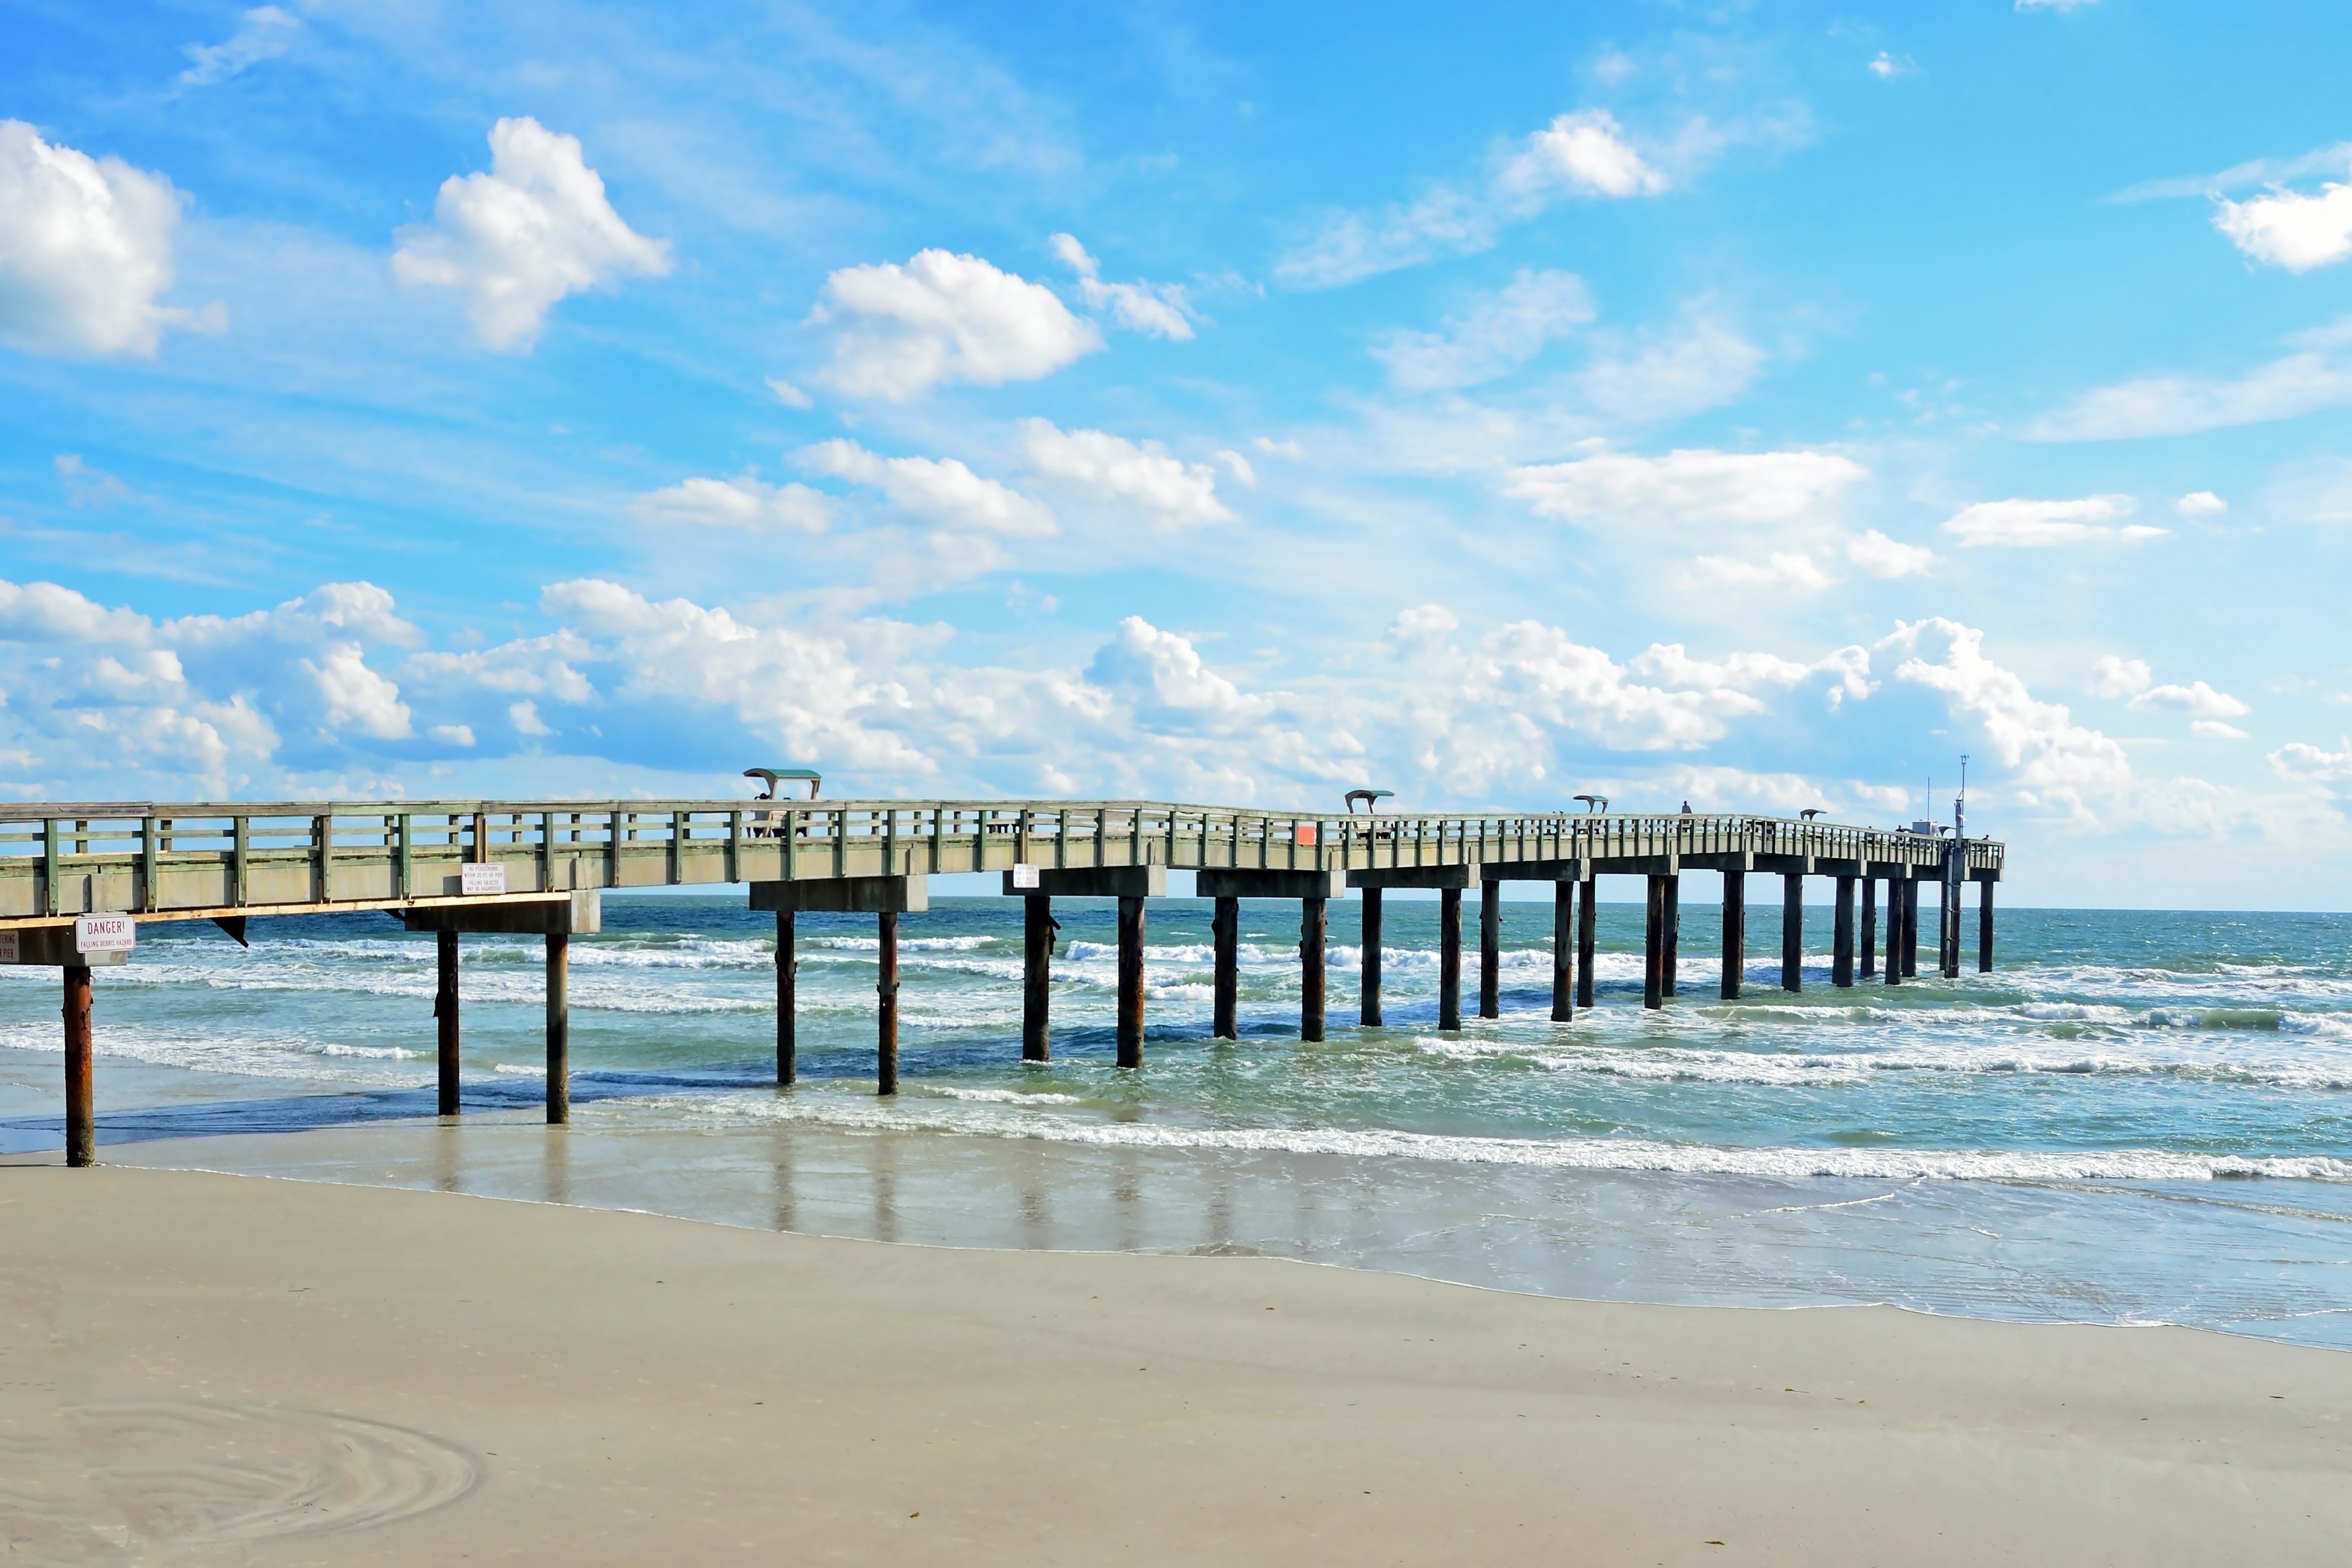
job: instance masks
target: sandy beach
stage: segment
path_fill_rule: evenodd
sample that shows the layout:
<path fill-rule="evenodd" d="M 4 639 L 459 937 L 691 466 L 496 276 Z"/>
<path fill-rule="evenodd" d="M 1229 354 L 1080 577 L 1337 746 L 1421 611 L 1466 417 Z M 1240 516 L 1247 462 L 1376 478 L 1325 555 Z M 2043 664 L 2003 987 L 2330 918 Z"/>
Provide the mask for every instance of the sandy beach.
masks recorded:
<path fill-rule="evenodd" d="M 1987 1323 L 1868 1309 L 1766 1311 L 1586 1304 L 1263 1259 L 951 1250 L 824 1239 L 562 1206 L 224 1175 L 19 1163 L 0 1173 L 1 1514 L 14 1561 L 77 1563 L 766 1562 L 1971 1563 L 2340 1562 L 2352 1523 L 2352 1357 L 2189 1331 Z"/>

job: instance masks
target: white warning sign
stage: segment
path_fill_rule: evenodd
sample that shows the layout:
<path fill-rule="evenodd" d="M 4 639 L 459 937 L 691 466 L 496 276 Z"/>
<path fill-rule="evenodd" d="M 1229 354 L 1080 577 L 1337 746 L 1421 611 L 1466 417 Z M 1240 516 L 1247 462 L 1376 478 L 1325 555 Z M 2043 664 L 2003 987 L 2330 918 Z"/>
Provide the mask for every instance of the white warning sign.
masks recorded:
<path fill-rule="evenodd" d="M 1012 868 L 1012 885 L 1016 889 L 1037 889 L 1040 886 L 1039 866 L 1027 863 L 1016 863 Z"/>
<path fill-rule="evenodd" d="M 503 864 L 485 863 L 467 863 L 461 868 L 461 890 L 465 896 L 502 895 L 507 892 L 506 868 Z"/>
<path fill-rule="evenodd" d="M 85 954 L 131 951 L 136 944 L 136 923 L 131 916 L 119 914 L 83 916 L 76 923 L 76 952 Z"/>

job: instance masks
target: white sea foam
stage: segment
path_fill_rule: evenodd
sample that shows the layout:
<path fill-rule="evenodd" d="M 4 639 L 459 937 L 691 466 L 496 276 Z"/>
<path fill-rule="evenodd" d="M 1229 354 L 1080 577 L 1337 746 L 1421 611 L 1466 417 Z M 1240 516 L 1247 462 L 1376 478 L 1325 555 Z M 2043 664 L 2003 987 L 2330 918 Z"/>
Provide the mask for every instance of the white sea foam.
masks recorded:
<path fill-rule="evenodd" d="M 900 952 L 966 952 L 990 946 L 1006 945 L 1000 938 L 980 935 L 961 935 L 949 937 L 901 937 L 897 944 Z M 846 935 L 824 935 L 802 940 L 805 946 L 861 952 L 879 952 L 880 938 Z"/>
<path fill-rule="evenodd" d="M 1672 1143 L 1642 1138 L 1539 1140 L 1438 1135 L 1388 1129 L 1180 1126 L 1135 1121 L 1088 1121 L 1033 1110 L 978 1118 L 835 1099 L 698 1099 L 663 1097 L 662 1109 L 688 1117 L 777 1119 L 871 1131 L 935 1131 L 1116 1147 L 1309 1154 L 1517 1166 L 1538 1169 L 1793 1178 L 2000 1181 L 2050 1183 L 2100 1181 L 2206 1181 L 2237 1176 L 2352 1182 L 2352 1162 L 2326 1157 L 2189 1153 L 2145 1148 L 2102 1151 L 2016 1151 L 1779 1146 L 1741 1148 Z"/>

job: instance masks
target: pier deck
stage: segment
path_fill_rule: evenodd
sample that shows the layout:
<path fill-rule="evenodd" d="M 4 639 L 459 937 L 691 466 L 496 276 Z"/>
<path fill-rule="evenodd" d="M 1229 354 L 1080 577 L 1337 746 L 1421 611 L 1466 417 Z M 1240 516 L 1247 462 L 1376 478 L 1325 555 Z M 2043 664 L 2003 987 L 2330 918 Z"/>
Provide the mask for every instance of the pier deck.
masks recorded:
<path fill-rule="evenodd" d="M 1782 987 L 1801 989 L 1803 879 L 1828 876 L 1837 886 L 1832 985 L 1877 973 L 1878 885 L 1885 884 L 1885 984 L 1916 976 L 1920 885 L 1937 884 L 1937 971 L 1959 974 L 1962 889 L 1979 885 L 1979 970 L 1993 966 L 1992 887 L 2002 876 L 2004 846 L 1989 840 L 1751 815 L 1304 813 L 1134 801 L 456 801 L 425 802 L 63 803 L 0 805 L 0 963 L 49 964 L 64 972 L 68 1163 L 93 1162 L 90 1064 L 91 970 L 129 961 L 140 923 L 212 920 L 241 942 L 252 918 L 383 910 L 438 937 L 439 1111 L 459 1110 L 459 937 L 466 932 L 539 933 L 547 939 L 548 1121 L 568 1118 L 568 939 L 600 929 L 602 890 L 751 883 L 751 905 L 777 918 L 777 1082 L 796 1079 L 794 916 L 804 910 L 873 913 L 880 934 L 877 1072 L 879 1093 L 897 1089 L 896 942 L 899 916 L 927 910 L 929 876 L 1001 872 L 1004 893 L 1026 900 L 1023 1058 L 1048 1058 L 1052 897 L 1108 896 L 1118 900 L 1118 1065 L 1142 1067 L 1145 909 L 1172 870 L 1193 872 L 1198 894 L 1216 901 L 1213 1036 L 1234 1038 L 1238 900 L 1294 899 L 1301 904 L 1302 1039 L 1324 1038 L 1326 906 L 1352 887 L 1365 900 L 1360 1024 L 1381 1024 L 1380 901 L 1387 889 L 1434 889 L 1442 902 L 1438 1028 L 1461 1028 L 1461 896 L 1480 887 L 1479 1015 L 1499 1015 L 1500 884 L 1515 879 L 1555 884 L 1553 1020 L 1592 1006 L 1596 879 L 1637 875 L 1647 882 L 1644 1005 L 1663 1007 L 1675 995 L 1681 872 L 1724 874 L 1722 996 L 1737 999 L 1743 983 L 1745 887 L 1748 874 L 1783 878 Z"/>

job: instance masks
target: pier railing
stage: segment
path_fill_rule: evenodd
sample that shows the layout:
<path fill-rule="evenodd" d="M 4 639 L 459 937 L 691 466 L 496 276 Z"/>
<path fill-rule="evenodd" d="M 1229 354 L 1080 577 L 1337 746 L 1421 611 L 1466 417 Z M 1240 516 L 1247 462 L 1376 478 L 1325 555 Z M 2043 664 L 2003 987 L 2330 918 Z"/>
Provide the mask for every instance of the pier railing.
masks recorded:
<path fill-rule="evenodd" d="M 1948 867 L 1953 841 L 1906 831 L 1748 815 L 1305 813 L 1136 801 L 456 801 L 419 802 L 67 803 L 0 805 L 0 923 L 35 923 L 100 912 L 184 919 L 577 890 L 1007 870 L 1019 863 L 1054 868 L 1161 865 L 1172 869 L 1277 868 L 1345 871 L 1475 865 L 1524 873 L 1570 861 L 1599 873 L 1681 867 L 1931 877 Z M 1966 879 L 1999 879 L 2004 847 L 1993 840 L 1969 840 L 1958 847 Z"/>

